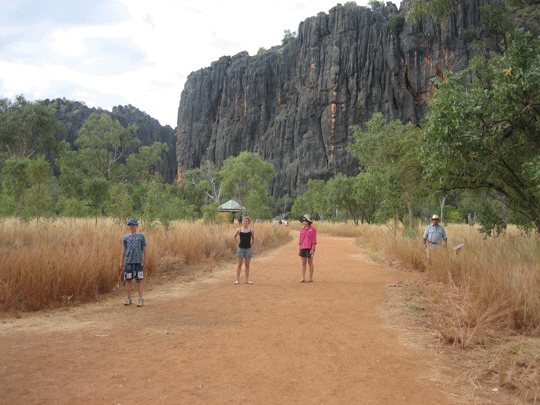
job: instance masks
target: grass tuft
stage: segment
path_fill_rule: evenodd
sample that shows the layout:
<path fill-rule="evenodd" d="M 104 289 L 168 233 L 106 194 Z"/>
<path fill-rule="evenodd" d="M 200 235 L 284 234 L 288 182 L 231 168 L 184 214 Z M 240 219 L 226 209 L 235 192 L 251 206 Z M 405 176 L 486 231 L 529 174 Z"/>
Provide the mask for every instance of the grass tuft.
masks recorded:
<path fill-rule="evenodd" d="M 123 269 L 120 265 L 122 257 L 122 237 L 129 232 L 127 226 L 119 225 L 111 220 L 101 220 L 71 219 L 37 226 L 33 223 L 25 224 L 15 220 L 4 220 L 0 226 L 0 311 L 30 311 L 61 306 L 71 306 L 97 299 L 100 295 L 108 293 L 121 285 Z M 233 237 L 236 226 L 230 224 L 210 225 L 199 222 L 175 222 L 166 230 L 156 225 L 146 229 L 142 224 L 139 231 L 145 234 L 148 244 L 144 265 L 147 277 L 157 272 L 181 274 L 192 271 L 193 266 L 204 264 L 207 268 L 222 260 L 233 259 L 236 246 Z M 259 223 L 255 225 L 257 242 L 253 249 L 255 253 L 281 244 L 291 239 L 287 228 L 275 229 L 269 224 Z"/>

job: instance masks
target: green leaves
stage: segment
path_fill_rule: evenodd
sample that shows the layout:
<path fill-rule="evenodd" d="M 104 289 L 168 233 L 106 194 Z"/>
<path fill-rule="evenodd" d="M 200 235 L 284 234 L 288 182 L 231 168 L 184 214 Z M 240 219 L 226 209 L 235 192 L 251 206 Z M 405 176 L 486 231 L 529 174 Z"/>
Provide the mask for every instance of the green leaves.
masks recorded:
<path fill-rule="evenodd" d="M 426 162 L 427 173 L 431 181 L 437 181 L 443 189 L 457 188 L 486 189 L 493 190 L 500 201 L 540 231 L 540 196 L 538 192 L 538 180 L 530 169 L 534 167 L 540 153 L 540 40 L 518 29 L 507 36 L 508 48 L 504 54 L 477 58 L 470 70 L 464 71 L 436 83 L 437 89 L 431 104 L 423 134 L 423 157 Z M 491 212 L 486 216 L 488 226 L 500 226 Z M 472 73 L 472 81 L 464 84 L 464 77 Z"/>
<path fill-rule="evenodd" d="M 65 128 L 49 110 L 40 102 L 29 102 L 21 95 L 16 98 L 15 102 L 5 99 L 0 99 L 0 150 L 7 153 L 10 156 L 17 156 L 23 158 L 29 158 L 36 154 L 40 154 L 48 156 L 52 154 L 58 154 L 65 148 L 65 144 L 61 141 L 65 138 L 67 132 Z"/>
<path fill-rule="evenodd" d="M 419 129 L 410 124 L 405 125 L 398 120 L 386 123 L 382 113 L 376 113 L 368 122 L 366 131 L 356 128 L 353 134 L 354 143 L 348 147 L 348 151 L 358 159 L 360 165 L 368 175 L 375 188 L 366 197 L 376 200 L 378 204 L 387 209 L 386 217 L 391 217 L 416 202 L 427 194 L 426 184 L 423 180 L 423 167 L 420 160 L 421 145 Z"/>
<path fill-rule="evenodd" d="M 245 151 L 240 153 L 237 157 L 230 157 L 225 160 L 221 169 L 219 175 L 222 180 L 221 185 L 222 193 L 230 196 L 235 199 L 242 205 L 246 207 L 250 215 L 265 217 L 269 215 L 269 199 L 267 193 L 268 183 L 276 174 L 274 166 L 269 163 L 264 162 L 256 152 L 252 154 Z"/>

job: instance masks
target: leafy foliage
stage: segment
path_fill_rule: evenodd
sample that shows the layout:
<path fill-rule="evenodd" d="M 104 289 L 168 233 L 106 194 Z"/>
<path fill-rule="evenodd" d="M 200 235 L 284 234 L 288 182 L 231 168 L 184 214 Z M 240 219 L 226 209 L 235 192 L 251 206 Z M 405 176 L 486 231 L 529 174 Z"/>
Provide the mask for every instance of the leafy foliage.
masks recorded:
<path fill-rule="evenodd" d="M 275 175 L 275 170 L 274 166 L 263 161 L 257 153 L 252 154 L 244 151 L 240 153 L 237 157 L 230 157 L 223 162 L 223 166 L 219 173 L 222 180 L 221 186 L 224 194 L 236 199 L 239 203 L 245 207 L 250 215 L 254 217 L 270 217 L 270 202 L 267 193 L 268 183 Z"/>
<path fill-rule="evenodd" d="M 399 36 L 402 32 L 405 21 L 405 18 L 402 16 L 393 16 L 388 23 L 388 27 L 391 31 L 394 36 Z"/>
<path fill-rule="evenodd" d="M 0 150 L 10 156 L 17 156 L 23 158 L 28 158 L 37 154 L 41 154 L 47 156 L 56 155 L 62 151 L 65 147 L 63 140 L 66 134 L 66 129 L 48 109 L 40 102 L 29 102 L 21 95 L 16 97 L 15 103 L 5 99 L 0 99 Z"/>
<path fill-rule="evenodd" d="M 284 30 L 284 35 L 282 39 L 282 45 L 284 46 L 288 44 L 297 38 L 298 33 L 295 31 L 292 32 L 291 30 Z"/>
<path fill-rule="evenodd" d="M 521 226 L 528 227 L 532 224 L 540 232 L 540 204 L 539 183 L 534 171 L 540 151 L 540 40 L 520 30 L 508 34 L 508 48 L 504 54 L 478 58 L 471 69 L 448 77 L 445 81 L 437 80 L 437 92 L 430 105 L 424 136 L 424 155 L 430 179 L 446 189 L 455 188 L 488 189 L 490 195 L 516 214 L 513 219 Z M 486 231 L 502 225 L 501 216 L 491 212 Z M 464 83 L 464 76 L 472 73 L 472 82 Z"/>
<path fill-rule="evenodd" d="M 395 217 L 406 207 L 411 218 L 411 227 L 413 226 L 412 213 L 413 205 L 419 203 L 428 193 L 423 177 L 423 168 L 420 159 L 420 130 L 411 124 L 405 125 L 398 120 L 386 123 L 382 113 L 377 113 L 366 123 L 367 130 L 363 131 L 359 128 L 355 128 L 353 135 L 355 142 L 348 147 L 348 152 L 358 159 L 360 165 L 370 176 L 370 180 L 374 182 L 377 191 L 372 189 L 370 194 L 364 196 L 375 200 L 385 212 L 382 218 Z"/>

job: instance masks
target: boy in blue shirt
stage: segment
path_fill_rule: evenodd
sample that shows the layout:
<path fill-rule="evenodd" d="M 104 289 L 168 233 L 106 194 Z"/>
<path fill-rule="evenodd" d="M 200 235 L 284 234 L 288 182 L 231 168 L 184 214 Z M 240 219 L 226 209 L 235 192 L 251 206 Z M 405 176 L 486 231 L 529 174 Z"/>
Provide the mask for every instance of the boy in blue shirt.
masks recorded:
<path fill-rule="evenodd" d="M 144 251 L 147 244 L 145 237 L 142 233 L 137 233 L 138 225 L 138 221 L 135 219 L 130 219 L 127 224 L 130 229 L 130 234 L 125 235 L 123 238 L 123 247 L 122 264 L 124 267 L 124 279 L 126 282 L 126 287 L 127 297 L 124 305 L 131 305 L 132 282 L 134 278 L 137 283 L 139 296 L 137 306 L 141 308 L 144 304 L 143 293 L 143 281 L 144 277 L 143 266 Z"/>

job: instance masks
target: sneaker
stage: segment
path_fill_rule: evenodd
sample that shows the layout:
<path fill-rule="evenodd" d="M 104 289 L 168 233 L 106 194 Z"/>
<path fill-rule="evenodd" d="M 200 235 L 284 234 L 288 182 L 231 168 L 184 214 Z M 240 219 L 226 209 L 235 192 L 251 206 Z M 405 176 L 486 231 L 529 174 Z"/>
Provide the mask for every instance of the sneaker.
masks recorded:
<path fill-rule="evenodd" d="M 137 305 L 138 307 L 142 307 L 144 304 L 144 300 L 143 298 L 139 298 L 138 301 Z"/>
<path fill-rule="evenodd" d="M 239 284 L 239 281 L 235 281 L 234 284 L 237 285 Z"/>
<path fill-rule="evenodd" d="M 246 281 L 246 284 L 252 284 L 254 283 L 250 281 Z"/>
<path fill-rule="evenodd" d="M 125 304 L 127 306 L 131 305 L 132 301 L 132 300 L 129 296 L 127 299 L 126 297 Z"/>

